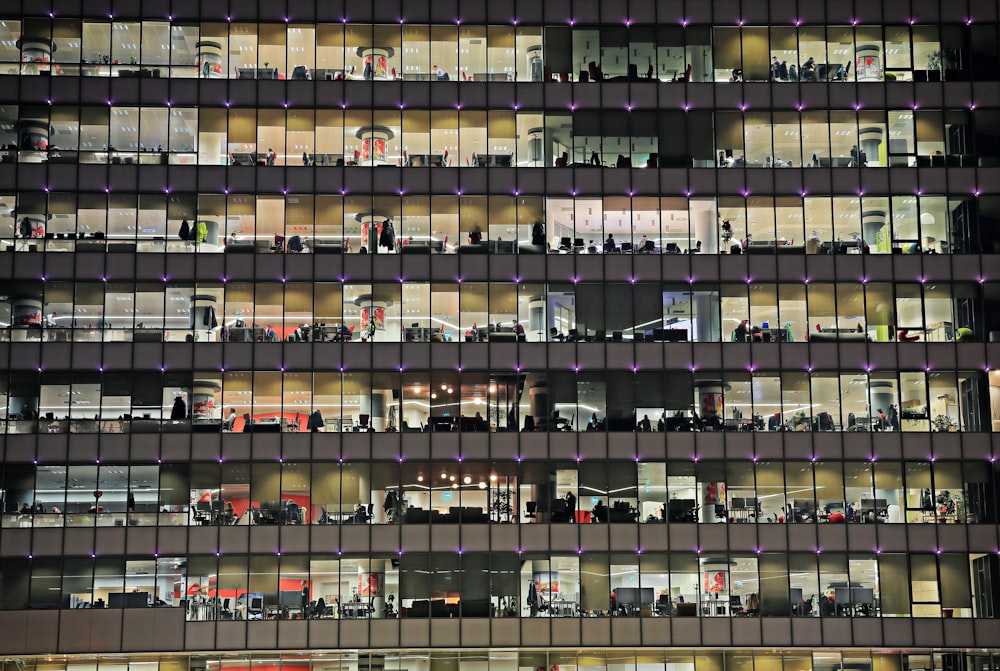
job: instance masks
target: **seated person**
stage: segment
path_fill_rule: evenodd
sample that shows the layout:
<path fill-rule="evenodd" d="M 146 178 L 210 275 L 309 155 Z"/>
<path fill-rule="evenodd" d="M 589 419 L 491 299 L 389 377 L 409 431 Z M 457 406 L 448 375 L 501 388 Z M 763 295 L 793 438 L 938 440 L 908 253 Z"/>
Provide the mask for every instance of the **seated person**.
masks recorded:
<path fill-rule="evenodd" d="M 479 245 L 482 241 L 482 233 L 478 229 L 471 231 L 468 237 L 469 243 L 471 245 Z"/>
<path fill-rule="evenodd" d="M 592 510 L 593 520 L 599 523 L 607 523 L 609 518 L 609 510 L 602 500 L 599 500 Z"/>

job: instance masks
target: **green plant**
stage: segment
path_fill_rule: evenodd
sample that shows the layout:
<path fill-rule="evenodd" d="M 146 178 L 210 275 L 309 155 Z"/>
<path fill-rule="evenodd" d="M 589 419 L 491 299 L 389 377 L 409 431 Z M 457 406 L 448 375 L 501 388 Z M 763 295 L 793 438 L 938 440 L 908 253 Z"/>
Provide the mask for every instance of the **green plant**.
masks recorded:
<path fill-rule="evenodd" d="M 939 414 L 931 421 L 936 431 L 941 432 L 947 432 L 957 427 L 954 421 L 949 417 L 947 415 Z"/>

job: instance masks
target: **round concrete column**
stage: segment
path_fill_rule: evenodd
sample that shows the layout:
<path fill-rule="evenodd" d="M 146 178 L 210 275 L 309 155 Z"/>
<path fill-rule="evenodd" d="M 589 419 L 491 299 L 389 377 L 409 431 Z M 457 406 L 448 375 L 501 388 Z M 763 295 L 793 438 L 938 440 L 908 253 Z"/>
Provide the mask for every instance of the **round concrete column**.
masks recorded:
<path fill-rule="evenodd" d="M 731 387 L 719 380 L 696 380 L 694 384 L 696 392 L 696 402 L 699 415 L 706 425 L 719 424 L 724 419 L 725 407 L 724 393 Z"/>
<path fill-rule="evenodd" d="M 873 126 L 875 127 L 864 127 L 860 129 L 859 135 L 861 151 L 865 153 L 865 165 L 869 165 L 876 166 L 881 165 L 880 154 L 880 149 L 883 139 L 883 131 L 881 127 Z"/>
<path fill-rule="evenodd" d="M 697 242 L 701 242 L 701 253 L 706 254 L 719 254 L 720 234 L 716 213 L 713 207 L 706 209 L 696 210 L 693 214 L 695 241 L 692 245 L 692 249 L 697 248 Z"/>
<path fill-rule="evenodd" d="M 34 336 L 30 339 L 36 340 L 40 338 L 43 316 L 42 311 L 43 305 L 42 296 L 21 294 L 12 296 L 9 300 L 11 308 L 11 341 L 24 341 L 29 339 L 29 334 Z"/>
<path fill-rule="evenodd" d="M 220 382 L 213 380 L 194 380 L 191 395 L 191 415 L 193 423 L 206 423 L 221 418 L 221 408 L 217 406 L 215 401 L 216 395 L 222 389 Z"/>
<path fill-rule="evenodd" d="M 355 52 L 362 60 L 362 73 L 366 79 L 391 79 L 391 73 L 389 69 L 388 60 L 394 55 L 395 51 L 392 47 L 371 46 L 369 47 L 358 47 Z M 370 64 L 370 71 L 368 67 Z"/>
<path fill-rule="evenodd" d="M 32 75 L 50 71 L 51 55 L 58 49 L 49 37 L 41 36 L 30 36 L 26 35 L 17 40 L 16 45 L 20 51 L 20 58 L 22 65 L 22 74 Z"/>
<path fill-rule="evenodd" d="M 49 144 L 52 129 L 47 119 L 29 118 L 19 118 L 18 123 L 18 147 L 20 151 L 18 158 L 18 162 L 30 162 L 39 163 L 44 161 Z"/>
<path fill-rule="evenodd" d="M 885 381 L 873 381 L 869 383 L 869 389 L 870 407 L 869 414 L 872 419 L 873 428 L 876 423 L 880 408 L 884 414 L 888 414 L 889 405 L 895 404 L 893 390 L 891 382 Z"/>
<path fill-rule="evenodd" d="M 527 70 L 530 81 L 537 82 L 543 81 L 544 75 L 544 70 L 542 45 L 532 45 L 526 48 L 527 66 Z"/>
<path fill-rule="evenodd" d="M 529 298 L 528 307 L 528 326 L 525 333 L 527 342 L 543 342 L 547 340 L 548 330 L 549 326 L 546 317 L 547 313 L 546 306 L 546 300 L 544 296 L 533 296 Z"/>
<path fill-rule="evenodd" d="M 720 322 L 721 314 L 721 299 L 718 291 L 701 291 L 695 295 L 693 300 L 696 312 L 695 339 L 699 342 L 714 342 L 720 339 L 721 326 Z"/>
<path fill-rule="evenodd" d="M 369 415 L 369 424 L 375 431 L 380 432 L 384 431 L 386 410 L 385 405 L 385 395 L 381 392 L 377 392 L 370 395 L 362 395 L 360 402 L 360 414 L 365 414 Z"/>
<path fill-rule="evenodd" d="M 223 63 L 222 44 L 218 42 L 209 40 L 203 40 L 194 44 L 198 54 L 199 77 L 208 78 L 222 78 L 226 76 L 223 70 Z"/>
<path fill-rule="evenodd" d="M 864 242 L 874 251 L 879 244 L 881 236 L 888 237 L 888 232 L 886 224 L 886 211 L 872 210 L 862 212 L 862 234 Z"/>
<path fill-rule="evenodd" d="M 534 419 L 536 428 L 541 423 L 548 425 L 548 417 L 549 409 L 547 382 L 542 382 L 529 389 L 529 401 L 530 413 Z"/>
<path fill-rule="evenodd" d="M 387 330 L 386 315 L 387 308 L 393 305 L 393 301 L 386 297 L 373 294 L 365 294 L 358 296 L 353 303 L 361 309 L 360 327 L 360 337 L 370 342 L 399 342 L 398 328 L 393 334 Z"/>
<path fill-rule="evenodd" d="M 883 74 L 881 58 L 881 51 L 878 45 L 870 44 L 864 44 L 856 46 L 855 77 L 855 81 L 882 81 Z"/>
<path fill-rule="evenodd" d="M 394 132 L 386 126 L 366 126 L 359 128 L 356 132 L 356 136 L 362 143 L 359 164 L 364 166 L 387 165 L 386 153 L 388 141 L 394 138 Z"/>

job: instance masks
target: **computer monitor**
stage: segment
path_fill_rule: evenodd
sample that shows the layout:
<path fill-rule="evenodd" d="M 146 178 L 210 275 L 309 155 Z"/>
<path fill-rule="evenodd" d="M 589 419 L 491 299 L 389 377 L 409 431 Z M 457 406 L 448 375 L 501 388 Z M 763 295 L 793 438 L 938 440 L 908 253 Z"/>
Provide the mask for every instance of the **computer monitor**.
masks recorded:
<path fill-rule="evenodd" d="M 808 512 L 813 509 L 813 501 L 809 499 L 795 499 L 793 502 L 793 510 L 800 512 Z"/>
<path fill-rule="evenodd" d="M 872 588 L 852 587 L 850 588 L 851 598 L 851 603 L 858 604 L 874 604 L 874 591 Z"/>

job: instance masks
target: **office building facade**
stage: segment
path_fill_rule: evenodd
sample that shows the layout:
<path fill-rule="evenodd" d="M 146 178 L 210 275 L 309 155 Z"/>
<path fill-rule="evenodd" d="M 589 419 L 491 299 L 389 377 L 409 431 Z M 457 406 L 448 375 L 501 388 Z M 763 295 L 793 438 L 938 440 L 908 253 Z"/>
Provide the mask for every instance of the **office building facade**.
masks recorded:
<path fill-rule="evenodd" d="M 0 653 L 6 671 L 117 671 L 142 665 L 169 671 L 752 671 L 987 671 L 994 668 L 1000 604 L 1000 476 L 994 432 L 1000 429 L 1000 11 L 988 1 L 570 0 L 464 2 L 10 0 L 0 6 L 0 439 Z"/>

